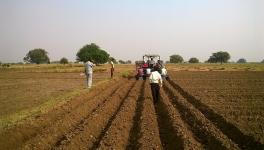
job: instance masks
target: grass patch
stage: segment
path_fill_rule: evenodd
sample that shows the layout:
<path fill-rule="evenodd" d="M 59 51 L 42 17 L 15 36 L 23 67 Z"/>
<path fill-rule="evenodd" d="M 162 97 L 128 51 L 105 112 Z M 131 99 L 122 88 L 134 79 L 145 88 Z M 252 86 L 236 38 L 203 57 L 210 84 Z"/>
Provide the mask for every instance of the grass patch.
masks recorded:
<path fill-rule="evenodd" d="M 123 71 L 122 73 L 121 71 L 121 76 L 124 78 L 128 78 L 130 73 L 127 71 Z"/>
<path fill-rule="evenodd" d="M 34 107 L 30 109 L 23 110 L 19 112 L 17 112 L 13 114 L 7 115 L 0 118 L 0 130 L 3 128 L 8 128 L 8 127 L 13 125 L 20 121 L 21 121 L 31 116 L 39 115 L 39 114 L 47 112 L 47 111 L 60 103 L 62 104 L 66 102 L 72 98 L 77 96 L 81 94 L 86 90 L 84 89 L 79 89 L 63 95 L 55 98 L 53 97 L 49 99 L 44 103 L 36 107 Z"/>

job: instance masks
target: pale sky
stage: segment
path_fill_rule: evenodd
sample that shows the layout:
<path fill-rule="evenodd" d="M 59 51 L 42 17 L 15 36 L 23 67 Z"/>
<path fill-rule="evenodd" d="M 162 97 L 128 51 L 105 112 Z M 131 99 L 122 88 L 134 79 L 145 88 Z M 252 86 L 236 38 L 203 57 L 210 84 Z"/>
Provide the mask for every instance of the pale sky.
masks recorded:
<path fill-rule="evenodd" d="M 160 54 L 163 60 L 169 60 L 169 56 L 173 54 L 180 54 L 186 61 L 191 57 L 196 57 L 202 61 L 207 60 L 212 53 L 218 51 L 228 51 L 231 55 L 231 60 L 236 61 L 240 58 L 245 58 L 249 61 L 260 61 L 264 59 L 264 0 L 0 0 L 0 62 L 21 62 L 28 51 L 37 48 L 42 48 L 49 52 L 49 56 L 52 61 L 65 57 L 72 61 L 75 60 L 77 51 L 86 44 L 95 43 L 105 50 L 116 59 L 129 60 L 135 61 L 141 59 L 143 54 L 148 53 Z"/>

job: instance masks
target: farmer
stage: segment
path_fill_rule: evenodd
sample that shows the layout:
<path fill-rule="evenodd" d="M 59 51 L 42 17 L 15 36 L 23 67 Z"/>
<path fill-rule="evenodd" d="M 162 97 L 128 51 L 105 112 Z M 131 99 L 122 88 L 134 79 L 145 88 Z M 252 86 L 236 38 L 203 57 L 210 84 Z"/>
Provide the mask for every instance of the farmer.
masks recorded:
<path fill-rule="evenodd" d="M 162 68 L 164 67 L 161 61 L 159 60 L 158 60 L 155 66 L 158 68 L 158 72 L 162 75 Z"/>
<path fill-rule="evenodd" d="M 87 88 L 91 88 L 92 86 L 92 81 L 93 67 L 96 65 L 94 64 L 90 61 L 87 61 L 84 66 L 85 66 L 86 83 L 87 87 Z"/>
<path fill-rule="evenodd" d="M 159 103 L 160 97 L 160 87 L 162 87 L 162 78 L 159 72 L 158 73 L 158 68 L 156 67 L 155 66 L 151 73 L 149 78 L 151 87 L 152 95 L 154 103 L 155 105 L 158 101 Z"/>
<path fill-rule="evenodd" d="M 160 68 L 160 69 L 164 67 L 163 62 L 160 60 L 158 60 L 156 65 Z"/>
<path fill-rule="evenodd" d="M 114 70 L 114 65 L 113 61 L 110 61 L 111 67 L 111 78 L 113 78 Z"/>
<path fill-rule="evenodd" d="M 151 60 L 149 62 L 149 66 L 153 71 L 154 64 L 155 66 L 155 60 L 154 62 L 153 57 L 151 57 Z"/>
<path fill-rule="evenodd" d="M 166 67 L 165 69 L 165 65 L 161 70 L 161 75 L 163 79 L 168 79 Z"/>

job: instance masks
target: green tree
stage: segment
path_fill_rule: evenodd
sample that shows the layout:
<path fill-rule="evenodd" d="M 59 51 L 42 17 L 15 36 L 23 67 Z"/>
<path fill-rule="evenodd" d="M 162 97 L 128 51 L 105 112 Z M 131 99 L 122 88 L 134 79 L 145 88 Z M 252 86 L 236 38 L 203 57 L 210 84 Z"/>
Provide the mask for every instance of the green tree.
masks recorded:
<path fill-rule="evenodd" d="M 109 59 L 109 54 L 105 51 L 100 48 L 100 47 L 93 43 L 89 44 L 91 45 L 86 45 L 81 48 L 77 53 L 76 56 L 77 56 L 77 60 L 80 61 L 85 62 L 90 61 L 94 61 L 94 63 L 98 64 L 102 64 L 107 62 Z"/>
<path fill-rule="evenodd" d="M 68 64 L 68 59 L 64 57 L 60 59 L 60 63 L 63 64 Z"/>
<path fill-rule="evenodd" d="M 127 64 L 131 64 L 133 62 L 131 60 L 127 60 L 126 63 Z"/>
<path fill-rule="evenodd" d="M 199 63 L 199 60 L 197 58 L 193 57 L 189 59 L 189 63 Z"/>
<path fill-rule="evenodd" d="M 217 60 L 215 56 L 210 56 L 208 60 L 207 59 L 206 63 L 217 63 Z"/>
<path fill-rule="evenodd" d="M 230 54 L 228 52 L 218 51 L 220 52 L 213 53 L 208 60 L 209 63 L 215 63 L 220 62 L 222 64 L 223 63 L 227 63 L 230 58 Z"/>
<path fill-rule="evenodd" d="M 28 63 L 34 63 L 38 64 L 45 63 L 50 63 L 50 60 L 48 56 L 48 51 L 47 53 L 44 49 L 40 49 L 40 48 L 38 49 L 34 49 L 29 51 L 26 55 L 23 60 Z"/>
<path fill-rule="evenodd" d="M 236 62 L 239 63 L 247 63 L 246 59 L 242 58 L 241 58 Z"/>
<path fill-rule="evenodd" d="M 117 61 L 120 63 L 118 64 L 125 64 L 126 62 L 122 60 Z"/>
<path fill-rule="evenodd" d="M 182 57 L 183 56 L 177 55 L 171 55 L 170 58 L 170 63 L 182 63 L 184 61 Z"/>
<path fill-rule="evenodd" d="M 260 62 L 263 63 L 264 63 L 264 59 Z"/>

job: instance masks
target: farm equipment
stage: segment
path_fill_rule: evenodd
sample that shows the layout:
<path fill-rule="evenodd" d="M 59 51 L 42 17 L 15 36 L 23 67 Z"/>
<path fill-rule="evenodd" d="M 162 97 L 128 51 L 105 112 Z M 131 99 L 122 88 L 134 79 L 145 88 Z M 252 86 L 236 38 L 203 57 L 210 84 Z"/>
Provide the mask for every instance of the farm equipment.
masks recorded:
<path fill-rule="evenodd" d="M 136 69 L 137 73 L 135 77 L 136 77 L 137 80 L 141 79 L 145 80 L 146 78 L 150 76 L 151 72 L 154 68 L 154 67 L 158 67 L 161 74 L 163 78 L 167 79 L 168 77 L 166 70 L 163 64 L 163 61 L 161 60 L 159 55 L 151 55 L 147 54 L 143 56 L 143 60 L 141 61 L 136 61 Z M 162 69 L 165 69 L 165 74 L 163 73 L 162 75 Z"/>

